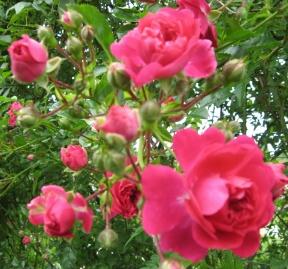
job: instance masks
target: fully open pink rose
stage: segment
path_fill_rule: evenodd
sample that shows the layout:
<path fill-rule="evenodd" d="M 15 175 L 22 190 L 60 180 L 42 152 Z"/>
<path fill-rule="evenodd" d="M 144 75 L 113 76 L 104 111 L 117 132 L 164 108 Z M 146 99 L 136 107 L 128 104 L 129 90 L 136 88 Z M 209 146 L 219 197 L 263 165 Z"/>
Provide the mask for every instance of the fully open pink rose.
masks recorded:
<path fill-rule="evenodd" d="M 34 225 L 44 225 L 44 231 L 51 236 L 57 236 L 69 238 L 74 236 L 72 232 L 75 221 L 79 221 L 82 225 L 83 229 L 86 233 L 90 233 L 93 222 L 93 211 L 88 207 L 86 199 L 81 194 L 77 193 L 66 192 L 62 187 L 55 185 L 49 185 L 42 187 L 41 195 L 33 199 L 27 206 L 29 210 L 29 221 Z"/>
<path fill-rule="evenodd" d="M 203 258 L 209 249 L 226 249 L 243 258 L 254 255 L 259 247 L 259 230 L 269 222 L 273 216 L 274 210 L 272 191 L 275 181 L 275 176 L 270 166 L 264 163 L 262 152 L 252 139 L 244 135 L 227 142 L 223 133 L 215 128 L 210 128 L 201 136 L 191 129 L 184 129 L 176 133 L 173 139 L 173 150 L 183 170 L 183 174 L 178 173 L 168 166 L 150 165 L 144 170 L 142 179 L 145 202 L 143 210 L 143 225 L 146 232 L 152 235 L 160 233 L 160 244 L 163 251 L 174 251 L 193 261 L 197 261 Z"/>
<path fill-rule="evenodd" d="M 215 70 L 217 65 L 211 41 L 200 37 L 201 33 L 200 22 L 192 11 L 188 9 L 184 9 L 162 8 L 156 14 L 150 13 L 139 21 L 138 26 L 133 30 L 129 32 L 117 43 L 112 44 L 111 49 L 113 55 L 124 63 L 126 71 L 130 76 L 136 86 L 141 86 L 156 79 L 167 78 L 173 76 L 182 71 L 188 76 L 196 78 L 204 78 L 210 76 Z"/>
<path fill-rule="evenodd" d="M 209 5 L 208 4 L 205 0 L 177 0 L 178 6 L 179 4 L 180 9 L 189 9 L 194 13 L 195 17 L 199 20 L 200 24 L 201 32 L 201 38 L 211 40 L 213 45 L 213 47 L 217 47 L 217 34 L 215 26 L 209 21 L 208 14 L 209 14 L 211 10 Z"/>
<path fill-rule="evenodd" d="M 7 114 L 9 115 L 9 119 L 8 122 L 9 126 L 14 127 L 16 126 L 17 118 L 16 112 L 20 110 L 23 106 L 22 107 L 21 103 L 17 102 L 13 102 L 10 106 L 8 111 Z"/>
<path fill-rule="evenodd" d="M 268 163 L 268 164 L 272 170 L 275 176 L 275 182 L 272 191 L 274 200 L 275 199 L 277 199 L 283 193 L 285 185 L 287 185 L 288 183 L 288 177 L 284 174 L 285 166 L 284 164 L 280 163 L 279 164 L 273 163 Z"/>
<path fill-rule="evenodd" d="M 140 125 L 139 117 L 136 111 L 131 109 L 127 106 L 123 106 L 113 105 L 109 110 L 107 116 L 105 120 L 102 124 L 96 124 L 94 127 L 99 130 L 101 130 L 106 133 L 114 133 L 123 136 L 127 141 L 131 141 L 135 139 L 139 131 Z"/>
<path fill-rule="evenodd" d="M 42 75 L 45 71 L 46 65 L 48 58 L 48 54 L 46 48 L 40 43 L 32 39 L 27 35 L 23 35 L 21 40 L 14 41 L 8 49 L 11 61 L 12 72 L 16 79 L 22 82 L 30 83 L 34 81 Z"/>
<path fill-rule="evenodd" d="M 140 192 L 138 189 L 136 184 L 126 179 L 125 179 L 118 181 L 114 184 L 113 185 L 111 189 L 112 199 L 111 213 L 111 217 L 113 217 L 119 214 L 121 214 L 124 218 L 128 219 L 134 217 L 138 212 L 137 203 L 140 197 Z"/>
<path fill-rule="evenodd" d="M 66 148 L 61 148 L 60 154 L 61 160 L 65 166 L 69 167 L 72 170 L 77 171 L 83 168 L 87 165 L 88 161 L 88 156 L 86 151 L 85 148 L 84 148 L 79 145 L 70 145 Z"/>

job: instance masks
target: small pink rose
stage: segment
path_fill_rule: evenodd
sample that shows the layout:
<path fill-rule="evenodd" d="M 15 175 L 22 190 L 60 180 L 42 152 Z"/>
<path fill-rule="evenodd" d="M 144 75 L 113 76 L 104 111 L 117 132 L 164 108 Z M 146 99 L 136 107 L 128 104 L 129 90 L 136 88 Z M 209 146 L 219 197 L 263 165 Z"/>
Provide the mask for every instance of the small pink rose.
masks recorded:
<path fill-rule="evenodd" d="M 123 106 L 113 105 L 109 110 L 106 118 L 102 124 L 98 123 L 95 127 L 96 129 L 101 130 L 106 133 L 114 133 L 123 136 L 127 141 L 131 141 L 135 139 L 137 136 L 139 131 L 140 125 L 139 117 L 136 111 L 132 109 L 127 106 Z"/>
<path fill-rule="evenodd" d="M 70 145 L 66 148 L 61 148 L 60 154 L 61 160 L 65 166 L 69 167 L 71 170 L 76 171 L 77 171 L 83 168 L 87 165 L 88 161 L 88 156 L 86 151 L 85 148 L 82 147 L 78 145 Z"/>
<path fill-rule="evenodd" d="M 168 78 L 182 71 L 189 77 L 198 78 L 206 78 L 213 74 L 217 65 L 214 52 L 211 41 L 201 37 L 202 29 L 201 20 L 197 18 L 193 11 L 187 8 L 183 9 L 163 8 L 155 13 L 150 13 L 140 20 L 137 27 L 127 33 L 119 42 L 111 44 L 111 51 L 113 55 L 124 63 L 125 70 L 130 76 L 136 86 L 141 86 L 151 82 L 156 79 Z M 205 21 L 208 26 L 208 23 L 205 14 Z"/>
<path fill-rule="evenodd" d="M 9 126 L 14 127 L 16 126 L 17 118 L 16 112 L 20 110 L 23 107 L 21 103 L 17 102 L 13 102 L 10 106 L 8 111 L 7 113 L 9 116 L 9 120 L 8 122 Z"/>
<path fill-rule="evenodd" d="M 25 245 L 27 245 L 31 243 L 31 238 L 30 237 L 25 235 L 22 240 L 22 243 Z"/>
<path fill-rule="evenodd" d="M 284 174 L 285 166 L 285 165 L 281 163 L 275 164 L 277 163 L 268 163 L 269 166 L 272 170 L 274 174 L 275 178 L 275 179 L 272 191 L 273 195 L 273 198 L 276 199 L 280 196 L 281 196 L 284 191 L 285 186 L 288 184 L 288 177 Z"/>
<path fill-rule="evenodd" d="M 29 83 L 33 82 L 41 76 L 45 71 L 46 66 L 48 59 L 48 54 L 46 48 L 40 43 L 32 39 L 27 35 L 23 35 L 21 39 L 13 42 L 8 49 L 9 54 L 11 61 L 12 72 L 16 79 L 22 82 Z"/>

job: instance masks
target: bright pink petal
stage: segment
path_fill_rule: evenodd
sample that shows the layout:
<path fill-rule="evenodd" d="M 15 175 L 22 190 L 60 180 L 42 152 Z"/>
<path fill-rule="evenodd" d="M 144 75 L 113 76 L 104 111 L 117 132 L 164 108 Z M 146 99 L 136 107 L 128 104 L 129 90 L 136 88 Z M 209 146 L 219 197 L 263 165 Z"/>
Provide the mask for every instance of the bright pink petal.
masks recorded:
<path fill-rule="evenodd" d="M 161 234 L 160 241 L 160 246 L 162 251 L 173 251 L 178 253 L 182 256 L 194 262 L 197 262 L 203 259 L 207 254 L 208 250 L 202 247 L 196 243 L 192 236 L 192 226 L 190 222 L 182 220 L 184 221 L 172 230 L 168 232 Z"/>
<path fill-rule="evenodd" d="M 27 46 L 32 57 L 33 57 L 35 61 L 42 63 L 46 63 L 48 59 L 48 53 L 45 47 L 40 43 L 32 39 L 27 35 L 23 35 L 22 38 L 27 42 L 28 46 Z"/>
<path fill-rule="evenodd" d="M 214 214 L 222 208 L 226 202 L 229 197 L 229 192 L 225 180 L 218 177 L 215 177 L 211 178 L 207 178 L 200 181 L 196 182 L 194 189 L 193 187 L 193 192 L 194 192 L 201 211 L 203 215 L 210 215 Z"/>
<path fill-rule="evenodd" d="M 41 190 L 44 195 L 45 196 L 49 194 L 54 194 L 58 196 L 66 197 L 66 193 L 63 187 L 56 185 L 46 185 L 41 188 Z"/>
<path fill-rule="evenodd" d="M 238 248 L 232 249 L 232 252 L 236 255 L 241 257 L 242 258 L 247 258 L 254 255 L 256 253 L 260 246 L 260 239 L 259 232 L 249 232 L 245 237 L 242 245 Z"/>
<path fill-rule="evenodd" d="M 144 171 L 142 177 L 142 182 L 143 192 L 145 200 L 142 217 L 144 230 L 149 234 L 156 234 L 165 232 L 170 230 L 177 225 L 182 218 L 187 215 L 184 205 L 185 191 L 181 175 L 176 172 L 171 168 L 167 166 L 157 165 L 148 165 Z"/>
<path fill-rule="evenodd" d="M 215 71 L 217 66 L 217 62 L 215 58 L 215 55 L 214 50 L 212 46 L 212 42 L 209 40 L 199 40 L 195 45 L 193 55 L 191 59 L 186 66 L 185 65 L 184 71 L 186 75 L 195 78 L 205 78 L 211 76 Z"/>
<path fill-rule="evenodd" d="M 223 133 L 218 129 L 214 127 L 207 129 L 203 135 L 199 135 L 195 130 L 191 129 L 183 129 L 179 131 L 174 135 L 173 140 L 173 150 L 176 156 L 176 158 L 180 164 L 183 170 L 186 172 L 190 169 L 192 164 L 197 158 L 198 154 L 200 154 L 201 150 L 213 143 L 221 144 L 225 144 L 225 137 Z"/>

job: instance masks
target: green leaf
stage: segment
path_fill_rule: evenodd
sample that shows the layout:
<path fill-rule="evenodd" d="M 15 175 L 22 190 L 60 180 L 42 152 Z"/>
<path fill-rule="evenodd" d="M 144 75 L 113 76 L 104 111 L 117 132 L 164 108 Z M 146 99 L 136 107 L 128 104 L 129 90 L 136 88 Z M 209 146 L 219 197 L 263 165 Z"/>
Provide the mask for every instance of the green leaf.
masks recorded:
<path fill-rule="evenodd" d="M 83 5 L 70 5 L 70 7 L 79 12 L 83 17 L 85 22 L 93 27 L 95 32 L 95 37 L 98 42 L 101 46 L 110 60 L 112 60 L 112 57 L 109 50 L 111 44 L 114 40 L 113 33 L 104 15 L 94 6 L 86 4 L 81 4 Z"/>
<path fill-rule="evenodd" d="M 20 13 L 23 9 L 32 5 L 31 3 L 22 1 L 18 3 L 11 7 L 7 10 L 6 15 L 7 16 L 11 10 L 15 10 L 16 14 Z"/>
<path fill-rule="evenodd" d="M 6 45 L 11 43 L 12 41 L 12 39 L 10 35 L 0 35 L 0 45 Z"/>

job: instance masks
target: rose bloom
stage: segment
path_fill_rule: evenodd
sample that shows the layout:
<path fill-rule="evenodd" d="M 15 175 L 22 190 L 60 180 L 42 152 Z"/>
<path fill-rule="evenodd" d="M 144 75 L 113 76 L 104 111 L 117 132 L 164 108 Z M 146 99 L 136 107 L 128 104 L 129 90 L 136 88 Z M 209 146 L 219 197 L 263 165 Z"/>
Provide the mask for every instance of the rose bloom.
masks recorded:
<path fill-rule="evenodd" d="M 201 39 L 201 29 L 200 22 L 191 10 L 187 9 L 162 8 L 156 13 L 150 13 L 140 20 L 138 25 L 134 30 L 130 31 L 117 43 L 111 44 L 111 51 L 113 55 L 124 63 L 125 70 L 130 76 L 136 86 L 141 86 L 151 82 L 156 79 L 168 78 L 182 71 L 188 76 L 195 78 L 206 78 L 213 74 L 217 66 L 211 40 Z"/>
<path fill-rule="evenodd" d="M 138 212 L 137 203 L 140 197 L 140 192 L 138 189 L 136 184 L 127 179 L 123 179 L 123 180 L 118 181 L 114 184 L 113 185 L 111 189 L 112 199 L 111 214 L 111 218 L 119 214 L 123 216 L 124 218 L 128 219 L 134 217 Z"/>
<path fill-rule="evenodd" d="M 31 200 L 31 201 L 27 206 L 29 210 L 29 221 L 34 225 L 44 225 L 44 231 L 49 235 L 70 238 L 74 236 L 72 232 L 75 221 L 78 221 L 82 224 L 84 232 L 89 233 L 91 230 L 93 222 L 93 212 L 88 206 L 86 199 L 81 194 L 77 193 L 66 192 L 62 187 L 55 185 L 42 186 L 42 194 Z"/>
<path fill-rule="evenodd" d="M 140 127 L 140 122 L 139 117 L 136 111 L 132 109 L 127 106 L 112 105 L 109 110 L 106 118 L 103 123 L 95 123 L 95 129 L 100 130 L 106 133 L 114 133 L 122 136 L 128 141 L 132 141 L 137 137 Z"/>
<path fill-rule="evenodd" d="M 211 10 L 209 5 L 208 4 L 205 0 L 177 0 L 177 4 L 179 5 L 180 9 L 189 9 L 193 12 L 195 16 L 200 22 L 201 34 L 201 38 L 206 39 L 208 39 L 212 41 L 213 47 L 217 47 L 217 33 L 214 24 L 209 21 L 208 14 L 209 14 Z"/>
<path fill-rule="evenodd" d="M 70 169 L 74 171 L 78 171 L 85 167 L 87 165 L 88 161 L 88 156 L 86 151 L 85 148 L 84 148 L 79 145 L 70 145 L 66 148 L 61 148 L 60 154 L 61 160 L 65 166 L 69 167 Z"/>
<path fill-rule="evenodd" d="M 22 107 L 21 103 L 17 102 L 13 102 L 10 106 L 8 111 L 7 114 L 9 115 L 9 119 L 8 122 L 9 126 L 14 127 L 16 126 L 17 120 L 17 116 L 15 112 L 19 111 L 23 106 Z"/>
<path fill-rule="evenodd" d="M 274 173 L 275 177 L 275 182 L 272 191 L 274 200 L 275 199 L 276 199 L 280 196 L 281 196 L 284 191 L 284 187 L 288 184 L 288 177 L 284 174 L 285 166 L 285 165 L 281 163 L 277 164 L 273 163 L 268 163 L 268 164 Z"/>
<path fill-rule="evenodd" d="M 41 76 L 45 71 L 48 58 L 48 54 L 46 48 L 40 43 L 32 39 L 27 35 L 23 35 L 21 39 L 16 41 L 12 43 L 8 50 L 11 61 L 12 72 L 16 79 L 22 82 L 29 83 L 33 82 Z"/>
<path fill-rule="evenodd" d="M 270 222 L 273 216 L 274 208 L 272 191 L 276 181 L 275 175 L 270 166 L 263 161 L 263 154 L 252 138 L 243 135 L 227 142 L 223 133 L 215 128 L 210 128 L 201 135 L 191 129 L 184 129 L 177 132 L 173 139 L 173 150 L 183 170 L 183 175 L 167 166 L 159 165 L 149 165 L 144 171 L 142 177 L 143 194 L 145 199 L 143 210 L 143 226 L 146 232 L 151 235 L 160 234 L 160 246 L 163 251 L 173 251 L 194 262 L 203 259 L 207 253 L 208 249 L 215 249 L 230 250 L 235 254 L 243 258 L 254 255 L 258 249 L 260 239 L 259 230 Z"/>
<path fill-rule="evenodd" d="M 22 240 L 22 243 L 25 245 L 27 245 L 31 243 L 31 238 L 28 236 L 24 236 Z"/>

